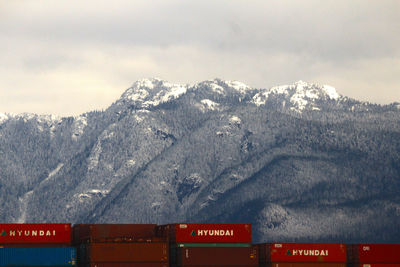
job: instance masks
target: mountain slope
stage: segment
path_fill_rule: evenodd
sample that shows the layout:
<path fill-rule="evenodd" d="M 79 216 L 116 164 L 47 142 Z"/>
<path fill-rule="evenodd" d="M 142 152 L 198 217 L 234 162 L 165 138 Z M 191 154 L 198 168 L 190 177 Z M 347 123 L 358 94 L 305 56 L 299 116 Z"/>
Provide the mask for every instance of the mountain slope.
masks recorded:
<path fill-rule="evenodd" d="M 400 112 L 398 103 L 383 106 L 362 102 L 339 95 L 334 88 L 300 81 L 294 84 L 258 90 L 239 82 L 216 79 L 192 85 L 179 85 L 156 79 L 145 79 L 136 82 L 122 94 L 121 98 L 104 111 L 90 112 L 77 117 L 61 118 L 46 116 L 4 114 L 0 116 L 0 199 L 4 204 L 0 209 L 0 220 L 7 222 L 83 222 L 167 223 L 183 221 L 201 222 L 252 222 L 254 229 L 254 240 L 259 241 L 289 241 L 394 242 L 400 238 L 400 126 Z"/>

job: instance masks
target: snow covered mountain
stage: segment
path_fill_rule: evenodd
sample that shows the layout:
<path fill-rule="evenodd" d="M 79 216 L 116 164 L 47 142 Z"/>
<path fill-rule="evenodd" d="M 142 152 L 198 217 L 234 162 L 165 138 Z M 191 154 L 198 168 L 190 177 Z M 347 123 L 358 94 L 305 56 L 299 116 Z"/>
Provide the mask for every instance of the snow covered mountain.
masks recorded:
<path fill-rule="evenodd" d="M 75 117 L 58 118 L 51 116 L 0 114 L 0 201 L 0 220 L 4 222 L 63 222 L 82 223 L 86 222 L 129 223 L 212 222 L 249 222 L 253 224 L 255 241 L 296 241 L 393 242 L 400 239 L 400 112 L 398 103 L 383 106 L 359 101 L 339 95 L 333 87 L 302 82 L 265 89 L 252 88 L 240 82 L 215 79 L 191 85 L 174 84 L 158 79 L 144 79 L 134 83 L 120 98 L 104 111 L 91 112 Z"/>
<path fill-rule="evenodd" d="M 279 102 L 284 106 L 289 105 L 289 109 L 294 111 L 301 112 L 306 109 L 316 110 L 320 110 L 322 108 L 319 104 L 330 101 L 336 104 L 342 98 L 336 91 L 336 89 L 330 86 L 326 85 L 321 86 L 316 84 L 309 84 L 303 81 L 299 81 L 292 85 L 277 86 L 263 92 L 259 92 L 254 96 L 253 100 L 256 105 L 265 105 L 269 101 L 275 101 L 280 98 L 284 100 Z"/>

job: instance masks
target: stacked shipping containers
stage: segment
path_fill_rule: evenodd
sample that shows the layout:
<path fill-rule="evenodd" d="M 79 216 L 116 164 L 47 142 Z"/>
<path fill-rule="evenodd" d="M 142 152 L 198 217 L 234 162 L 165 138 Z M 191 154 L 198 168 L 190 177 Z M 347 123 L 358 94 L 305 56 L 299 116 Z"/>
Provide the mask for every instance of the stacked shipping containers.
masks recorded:
<path fill-rule="evenodd" d="M 169 239 L 171 251 L 170 254 L 170 261 L 171 267 L 210 267 L 215 266 L 224 267 L 251 267 L 258 266 L 257 249 L 251 245 L 251 224 L 171 224 L 157 227 L 157 235 L 165 237 Z"/>
<path fill-rule="evenodd" d="M 76 249 L 71 246 L 71 224 L 0 224 L 0 266 L 76 266 Z"/>
<path fill-rule="evenodd" d="M 346 262 L 347 258 L 346 253 L 346 248 L 345 244 L 329 243 L 331 244 L 313 243 L 268 243 L 257 245 L 259 251 L 260 267 L 272 266 L 273 267 L 346 267 Z"/>
<path fill-rule="evenodd" d="M 352 245 L 348 245 L 348 258 L 349 266 L 356 267 L 400 267 L 400 244 L 354 244 Z"/>
<path fill-rule="evenodd" d="M 77 264 L 76 250 L 72 245 L 79 246 L 78 257 L 79 266 L 102 267 L 246 267 L 345 267 L 347 262 L 347 267 L 400 267 L 400 244 L 363 244 L 349 245 L 330 243 L 326 244 L 298 243 L 267 243 L 254 246 L 251 243 L 251 224 L 175 224 L 159 226 L 152 224 L 85 224 L 75 225 L 72 232 L 70 224 L 0 224 L 0 266 L 51 266 L 56 267 L 73 266 Z"/>
<path fill-rule="evenodd" d="M 168 263 L 169 259 L 168 254 L 168 242 L 164 239 L 155 237 L 155 224 L 79 224 L 73 226 L 74 242 L 79 247 L 78 256 L 80 266 L 101 267 L 128 266 L 137 267 L 168 267 Z"/>

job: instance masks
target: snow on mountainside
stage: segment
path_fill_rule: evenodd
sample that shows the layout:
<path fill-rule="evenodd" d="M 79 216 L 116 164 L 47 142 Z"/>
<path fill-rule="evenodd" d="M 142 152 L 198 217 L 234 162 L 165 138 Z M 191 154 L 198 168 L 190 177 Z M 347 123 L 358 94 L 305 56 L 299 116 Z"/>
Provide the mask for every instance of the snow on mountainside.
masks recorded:
<path fill-rule="evenodd" d="M 301 113 L 304 109 L 308 108 L 312 110 L 320 110 L 322 106 L 318 105 L 318 101 L 327 100 L 331 100 L 338 101 L 341 97 L 336 91 L 336 89 L 330 86 L 326 85 L 321 86 L 317 84 L 309 84 L 303 81 L 299 81 L 292 85 L 277 86 L 263 92 L 257 93 L 253 98 L 253 102 L 258 106 L 267 104 L 268 99 L 281 96 L 285 99 L 284 105 L 288 104 L 290 105 L 290 109 Z"/>
<path fill-rule="evenodd" d="M 0 114 L 0 202 L 0 220 L 6 222 L 138 223 L 207 222 L 250 222 L 254 226 L 254 241 L 305 241 L 392 242 L 400 238 L 400 168 L 400 111 L 397 103 L 383 106 L 362 102 L 339 95 L 333 87 L 299 81 L 293 84 L 263 89 L 252 88 L 238 81 L 208 80 L 192 85 L 180 85 L 157 79 L 144 79 L 134 83 L 107 110 L 90 112 L 74 117 L 58 118 L 50 116 Z"/>
<path fill-rule="evenodd" d="M 187 89 L 187 85 L 172 84 L 168 82 L 158 79 L 154 78 L 155 79 L 145 79 L 135 82 L 121 97 L 120 101 L 124 101 L 129 102 L 138 106 L 145 108 L 158 105 L 173 100 L 177 98 L 181 95 L 186 93 Z"/>
<path fill-rule="evenodd" d="M 0 114 L 0 124 L 1 124 L 9 119 L 9 116 L 7 114 L 1 113 Z"/>

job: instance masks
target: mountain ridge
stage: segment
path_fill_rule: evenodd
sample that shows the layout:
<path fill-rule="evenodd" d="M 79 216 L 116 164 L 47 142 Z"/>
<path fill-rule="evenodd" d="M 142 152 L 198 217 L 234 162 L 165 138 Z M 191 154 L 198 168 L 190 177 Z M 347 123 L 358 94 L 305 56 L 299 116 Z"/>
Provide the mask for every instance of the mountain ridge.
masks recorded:
<path fill-rule="evenodd" d="M 332 87 L 302 82 L 266 89 L 256 89 L 239 82 L 216 79 L 189 85 L 172 84 L 160 79 L 144 79 L 134 83 L 107 109 L 64 118 L 33 115 L 0 116 L 0 198 L 4 204 L 0 209 L 0 220 L 6 222 L 142 223 L 205 222 L 251 222 L 254 227 L 254 240 L 303 241 L 393 242 L 400 237 L 400 200 L 398 196 L 400 189 L 400 111 L 397 104 L 379 105 L 359 101 L 339 95 Z"/>

